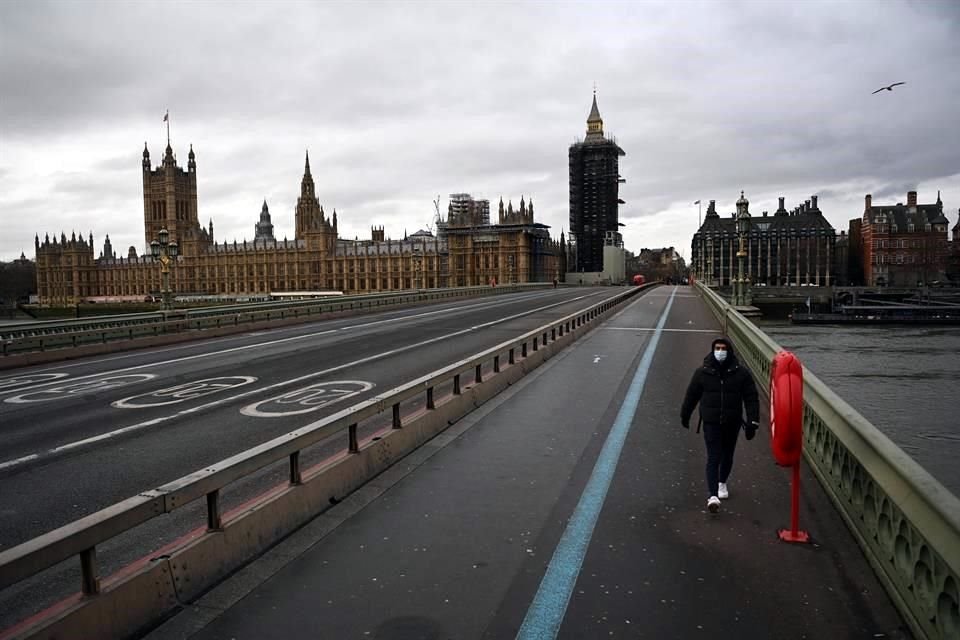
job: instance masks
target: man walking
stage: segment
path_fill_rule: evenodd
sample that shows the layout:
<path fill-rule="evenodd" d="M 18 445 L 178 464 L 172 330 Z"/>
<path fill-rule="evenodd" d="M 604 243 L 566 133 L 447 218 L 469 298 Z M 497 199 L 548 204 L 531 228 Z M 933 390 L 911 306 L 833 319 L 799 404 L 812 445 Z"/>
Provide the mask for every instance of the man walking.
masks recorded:
<path fill-rule="evenodd" d="M 704 358 L 703 365 L 695 371 L 687 390 L 681 410 L 681 420 L 683 427 L 689 429 L 689 421 L 694 409 L 699 402 L 707 453 L 706 474 L 708 493 L 707 507 L 713 514 L 719 511 L 721 500 L 730 497 L 727 482 L 732 469 L 733 457 L 742 420 L 742 412 L 746 409 L 747 421 L 744 425 L 745 435 L 749 441 L 755 436 L 759 422 L 759 407 L 757 391 L 752 374 L 738 362 L 729 339 L 722 337 L 712 341 L 710 353 Z"/>

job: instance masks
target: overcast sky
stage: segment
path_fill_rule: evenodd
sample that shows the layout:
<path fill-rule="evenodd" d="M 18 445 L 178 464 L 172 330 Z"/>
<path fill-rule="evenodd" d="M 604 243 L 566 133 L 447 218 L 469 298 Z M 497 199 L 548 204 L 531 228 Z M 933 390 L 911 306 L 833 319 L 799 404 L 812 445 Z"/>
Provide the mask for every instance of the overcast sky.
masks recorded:
<path fill-rule="evenodd" d="M 864 193 L 874 194 L 874 204 L 904 202 L 907 189 L 918 188 L 920 202 L 933 202 L 940 188 L 952 228 L 960 205 L 960 2 L 814 2 L 432 3 L 180 2 L 49 2 L 6 0 L 0 7 L 0 261 L 34 253 L 33 234 L 93 233 L 98 256 L 106 233 L 119 253 L 144 250 L 141 157 L 145 140 L 157 165 L 167 141 L 162 117 L 169 108 L 172 146 L 183 166 L 191 143 L 197 155 L 199 217 L 203 225 L 213 218 L 216 241 L 252 239 L 263 199 L 267 200 L 278 239 L 292 237 L 305 149 L 309 149 L 318 196 L 327 212 L 337 209 L 342 238 L 369 238 L 371 225 L 383 225 L 394 239 L 432 224 L 434 198 L 462 191 L 495 201 L 533 197 L 537 220 L 549 225 L 554 236 L 569 227 L 567 148 L 585 132 L 594 82 L 605 127 L 627 153 L 621 160 L 624 236 L 628 250 L 675 245 L 686 258 L 699 215 L 694 200 L 716 199 L 721 213 L 731 212 L 742 188 L 755 215 L 776 209 L 776 196 L 784 195 L 789 209 L 814 193 L 837 232 L 862 213 Z M 900 80 L 907 84 L 872 96 L 874 89 Z"/>

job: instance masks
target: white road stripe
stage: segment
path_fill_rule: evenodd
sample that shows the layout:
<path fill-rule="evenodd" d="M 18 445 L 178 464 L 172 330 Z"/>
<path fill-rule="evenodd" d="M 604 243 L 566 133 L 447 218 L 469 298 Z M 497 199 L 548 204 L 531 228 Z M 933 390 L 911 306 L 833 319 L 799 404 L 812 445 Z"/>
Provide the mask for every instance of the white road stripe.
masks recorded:
<path fill-rule="evenodd" d="M 704 329 L 665 329 L 660 330 L 663 332 L 699 333 L 706 333 L 717 334 L 719 330 L 713 329 L 714 330 Z M 656 328 L 634 327 L 602 327 L 603 330 L 624 331 L 648 331 L 646 332 L 656 331 Z"/>
<path fill-rule="evenodd" d="M 56 447 L 40 454 L 35 454 L 14 460 L 0 463 L 0 468 L 12 467 L 37 458 L 41 455 L 49 455 L 105 440 L 194 413 L 255 394 L 298 383 L 379 359 L 421 347 L 425 345 L 468 333 L 476 328 L 489 326 L 565 304 L 588 296 L 582 296 L 572 300 L 566 300 L 518 314 L 442 336 L 433 338 L 387 351 L 323 370 L 249 391 L 167 415 L 118 429 L 102 434 Z M 332 330 L 321 333 L 332 333 L 340 330 Z M 191 356 L 179 360 L 191 359 L 196 356 Z"/>
<path fill-rule="evenodd" d="M 11 467 L 24 462 L 38 458 L 38 454 L 33 454 L 20 458 L 0 463 L 0 469 Z"/>
<path fill-rule="evenodd" d="M 520 300 L 525 300 L 537 296 L 532 294 L 521 298 L 513 298 L 507 301 L 501 300 L 491 304 L 489 301 L 399 317 L 346 326 L 341 328 L 328 330 L 269 341 L 198 354 L 152 363 L 133 366 L 110 371 L 110 373 L 120 373 L 161 366 L 228 353 L 252 349 L 345 331 L 446 313 L 452 313 L 478 307 L 491 307 L 502 306 Z M 95 361 L 55 367 L 58 369 L 99 363 L 127 357 L 142 357 L 143 353 Z M 597 293 L 592 293 L 540 308 L 546 309 L 566 303 L 578 301 Z M 103 372 L 74 377 L 73 381 L 102 376 Z M 52 381 L 47 383 L 40 383 L 30 388 L 35 389 L 57 381 Z M 0 394 L 5 392 L 0 389 Z M 457 333 L 449 335 L 460 335 Z"/>

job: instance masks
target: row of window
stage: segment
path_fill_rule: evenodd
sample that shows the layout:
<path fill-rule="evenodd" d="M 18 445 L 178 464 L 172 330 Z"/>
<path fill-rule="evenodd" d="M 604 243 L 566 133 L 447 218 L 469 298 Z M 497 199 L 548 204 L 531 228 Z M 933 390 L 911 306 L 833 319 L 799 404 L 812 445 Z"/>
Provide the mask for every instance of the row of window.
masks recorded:
<path fill-rule="evenodd" d="M 897 224 L 878 224 L 874 226 L 875 233 L 896 233 L 900 232 Z M 946 228 L 941 225 L 937 225 L 936 229 L 930 223 L 926 223 L 923 230 L 929 232 L 936 230 L 938 233 L 946 233 Z M 916 225 L 912 223 L 907 223 L 907 232 L 912 233 L 916 231 Z"/>
<path fill-rule="evenodd" d="M 883 253 L 871 255 L 871 264 L 931 264 L 943 262 L 943 256 L 938 256 L 934 254 L 896 253 L 897 254 Z"/>
<path fill-rule="evenodd" d="M 765 239 L 772 239 L 802 236 L 807 237 L 836 238 L 836 234 L 834 230 L 818 229 L 788 229 L 790 230 L 766 231 L 753 232 L 748 234 L 748 238 L 755 239 L 758 237 Z M 709 231 L 697 232 L 695 236 L 701 236 L 708 239 L 714 237 L 728 240 L 739 238 L 738 234 L 734 231 L 725 230 L 723 231 Z"/>
<path fill-rule="evenodd" d="M 927 239 L 916 239 L 908 240 L 904 239 L 882 240 L 873 240 L 872 245 L 873 249 L 888 248 L 902 248 L 900 249 L 935 247 L 946 247 L 948 242 L 944 239 L 938 238 L 937 239 L 928 241 Z"/>

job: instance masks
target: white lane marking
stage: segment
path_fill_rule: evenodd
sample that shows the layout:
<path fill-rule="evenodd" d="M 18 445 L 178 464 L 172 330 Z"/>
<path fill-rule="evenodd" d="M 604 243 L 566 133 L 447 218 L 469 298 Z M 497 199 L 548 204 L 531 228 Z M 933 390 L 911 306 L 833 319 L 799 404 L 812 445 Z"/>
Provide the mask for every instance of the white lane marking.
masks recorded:
<path fill-rule="evenodd" d="M 145 381 L 156 377 L 156 374 L 129 374 L 127 375 L 113 376 L 109 375 L 91 379 L 76 379 L 60 386 L 27 393 L 4 399 L 5 403 L 19 403 L 42 402 L 67 398 L 73 396 L 79 396 L 91 393 L 104 391 Z"/>
<path fill-rule="evenodd" d="M 717 334 L 719 330 L 701 329 L 662 329 L 663 332 L 695 333 L 706 333 Z M 641 327 L 600 327 L 604 330 L 625 331 L 645 331 L 649 332 L 657 330 L 656 329 Z"/>
<path fill-rule="evenodd" d="M 323 382 L 314 384 L 245 406 L 240 410 L 241 414 L 253 417 L 279 417 L 309 413 L 342 401 L 371 389 L 375 386 L 372 382 L 346 380 Z M 303 406 L 303 409 L 271 410 L 271 404 L 280 409 L 286 405 Z"/>
<path fill-rule="evenodd" d="M 79 447 L 85 445 L 115 437 L 122 434 L 141 429 L 148 426 L 161 423 L 167 420 L 167 417 L 161 417 L 155 419 L 143 422 L 85 439 L 50 449 L 47 453 L 54 453 Z"/>
<path fill-rule="evenodd" d="M 129 397 L 116 401 L 111 404 L 114 408 L 137 409 L 164 406 L 183 402 L 207 395 L 236 388 L 256 381 L 259 378 L 252 376 L 229 376 L 204 379 L 189 382 L 172 387 Z M 149 400 L 160 400 L 152 403 L 143 401 L 137 402 L 138 399 Z"/>
<path fill-rule="evenodd" d="M 598 355 L 594 355 L 594 358 L 593 363 L 595 364 L 599 363 L 602 358 L 606 356 Z"/>
<path fill-rule="evenodd" d="M 241 398 L 337 372 L 355 366 L 418 348 L 422 346 L 467 333 L 474 329 L 466 329 L 383 352 L 293 379 L 272 384 L 258 389 L 254 389 L 212 402 L 182 410 L 178 412 L 125 427 L 106 433 L 56 447 L 44 453 L 46 455 L 98 442 L 141 429 L 228 403 Z M 528 315 L 573 301 L 565 300 L 557 303 L 505 318 L 499 321 L 504 321 L 524 315 Z M 497 323 L 492 322 L 481 326 L 488 326 Z M 14 466 L 15 461 L 10 461 L 9 466 Z"/>
<path fill-rule="evenodd" d="M 0 463 L 0 469 L 3 469 L 7 467 L 11 467 L 24 462 L 38 458 L 38 454 L 32 454 L 27 456 Z"/>
<path fill-rule="evenodd" d="M 66 373 L 41 373 L 39 374 L 31 374 L 9 378 L 0 379 L 0 391 L 11 391 L 15 389 L 19 390 L 23 387 L 33 384 L 49 383 L 55 380 L 61 379 L 70 375 Z"/>
<path fill-rule="evenodd" d="M 202 358 L 210 357 L 233 352 L 259 348 L 297 340 L 306 339 L 338 332 L 358 329 L 381 324 L 404 321 L 444 313 L 452 313 L 482 307 L 492 308 L 505 305 L 539 296 L 535 293 L 521 298 L 514 298 L 505 301 L 501 300 L 494 303 L 486 302 L 449 308 L 358 324 L 301 335 L 209 352 L 113 370 L 112 373 L 119 373 L 172 364 Z M 563 304 L 577 301 L 587 297 L 599 295 L 596 292 L 540 308 L 546 309 Z M 77 366 L 95 364 L 111 360 L 110 358 L 98 361 L 79 363 L 56 368 L 62 369 L 68 366 Z M 103 372 L 78 376 L 73 380 L 81 380 L 101 376 Z M 117 358 L 139 356 L 143 354 L 133 354 L 129 356 L 121 356 Z M 451 337 L 460 334 L 455 332 Z M 48 382 L 36 385 L 42 386 Z"/>

